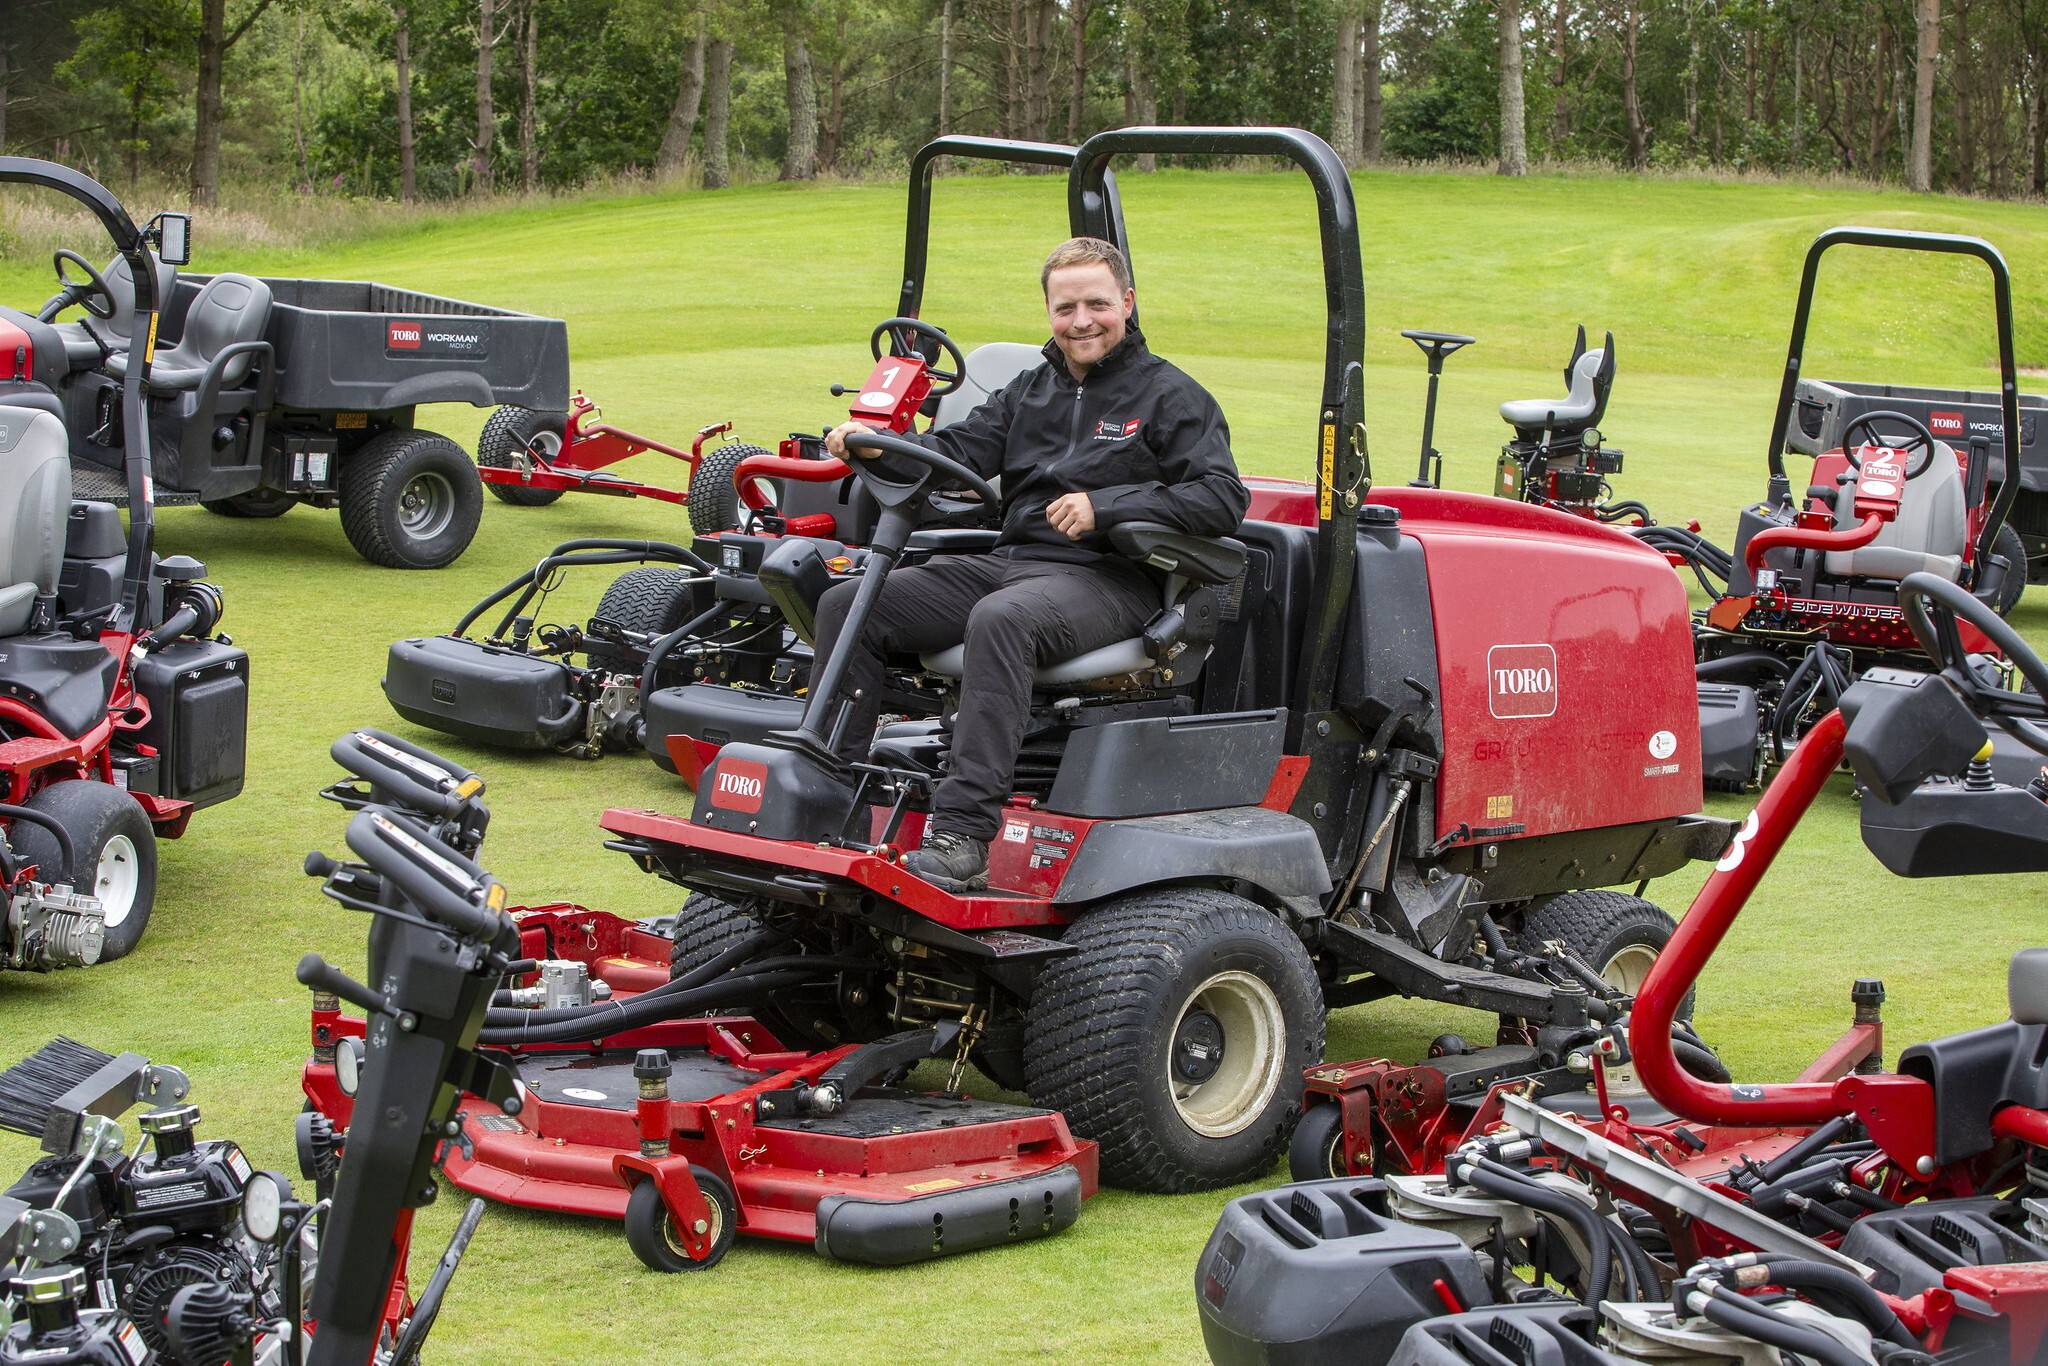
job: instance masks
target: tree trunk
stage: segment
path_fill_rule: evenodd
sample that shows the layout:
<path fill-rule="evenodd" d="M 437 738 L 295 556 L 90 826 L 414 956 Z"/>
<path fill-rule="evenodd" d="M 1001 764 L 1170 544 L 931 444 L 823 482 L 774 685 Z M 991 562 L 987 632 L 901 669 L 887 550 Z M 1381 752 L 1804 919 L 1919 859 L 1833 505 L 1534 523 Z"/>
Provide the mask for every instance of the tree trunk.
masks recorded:
<path fill-rule="evenodd" d="M 1078 146 L 1083 139 L 1082 131 L 1085 115 L 1087 44 L 1086 32 L 1089 9 L 1088 0 L 1073 0 L 1072 23 L 1072 45 L 1067 137 L 1069 144 Z"/>
<path fill-rule="evenodd" d="M 0 42 L 0 154 L 5 154 L 7 133 L 6 118 L 8 99 L 9 72 L 7 47 L 4 42 Z"/>
<path fill-rule="evenodd" d="M 828 171 L 837 170 L 837 156 L 840 149 L 843 126 L 843 56 L 835 54 L 831 64 L 829 80 L 829 100 L 820 155 L 821 168 Z"/>
<path fill-rule="evenodd" d="M 2029 150 L 2029 166 L 2027 188 L 2029 196 L 2041 196 L 2048 187 L 2048 50 L 2031 54 L 2032 88 L 2030 92 L 2027 133 Z"/>
<path fill-rule="evenodd" d="M 1358 160 L 1356 131 L 1358 126 L 1357 79 L 1359 72 L 1360 15 L 1357 0 L 1341 0 L 1338 9 L 1333 61 L 1331 140 L 1342 162 L 1348 167 L 1356 167 Z"/>
<path fill-rule="evenodd" d="M 1570 137 L 1569 101 L 1567 96 L 1569 40 L 1568 16 L 1570 0 L 1556 0 L 1552 38 L 1552 81 L 1555 87 L 1553 103 L 1550 153 L 1554 158 L 1563 156 Z"/>
<path fill-rule="evenodd" d="M 396 102 L 401 183 L 400 190 L 402 202 L 410 203 L 416 199 L 416 167 L 414 126 L 410 88 L 411 70 L 408 15 L 405 5 L 396 5 L 393 10 L 395 25 L 395 66 Z"/>
<path fill-rule="evenodd" d="M 1050 131 L 1051 104 L 1050 57 L 1055 0 L 1028 0 L 1026 8 L 1027 41 L 1026 46 L 1026 99 L 1025 138 L 1035 141 L 1047 141 Z"/>
<path fill-rule="evenodd" d="M 1936 66 L 1939 49 L 1939 0 L 1915 0 L 1917 48 L 1912 137 L 1907 169 L 1908 186 L 1913 192 L 1926 193 L 1931 190 L 1931 139 Z"/>
<path fill-rule="evenodd" d="M 730 186 L 728 139 L 730 112 L 730 73 L 733 44 L 728 38 L 712 39 L 708 47 L 704 123 L 703 184 L 705 189 L 722 189 Z"/>
<path fill-rule="evenodd" d="M 952 65 L 952 31 L 954 8 L 954 0 L 944 0 L 941 15 L 941 46 L 939 84 L 938 131 L 942 136 L 951 132 L 950 88 Z"/>
<path fill-rule="evenodd" d="M 304 110 L 303 87 L 305 24 L 304 13 L 294 15 L 292 66 L 292 88 L 294 137 L 299 177 L 303 192 L 310 194 L 312 190 L 304 130 Z"/>
<path fill-rule="evenodd" d="M 200 0 L 197 83 L 195 93 L 195 147 L 191 175 L 191 202 L 195 207 L 212 206 L 218 198 L 220 127 L 222 114 L 226 0 Z"/>
<path fill-rule="evenodd" d="M 656 164 L 657 178 L 669 178 L 680 174 L 684 167 L 690 138 L 697 119 L 704 86 L 706 34 L 701 20 L 687 50 L 676 96 Z"/>
<path fill-rule="evenodd" d="M 1892 73 L 1889 26 L 1879 25 L 1875 34 L 1873 69 L 1874 74 L 1871 109 L 1865 146 L 1864 173 L 1874 178 L 1881 173 L 1886 130 L 1886 117 L 1889 110 Z"/>
<path fill-rule="evenodd" d="M 473 147 L 474 194 L 489 195 L 493 189 L 492 159 L 495 125 L 495 118 L 492 95 L 493 56 L 496 37 L 496 0 L 479 0 L 478 50 L 475 83 L 477 126 Z"/>
<path fill-rule="evenodd" d="M 1969 28 L 1970 6 L 1963 0 L 1958 0 L 1955 9 L 1956 38 L 1954 48 L 1952 83 L 1955 102 L 1957 169 L 1957 188 L 1967 193 L 1977 189 L 1977 134 L 1970 95 L 1970 84 L 1962 67 L 1970 51 Z"/>
<path fill-rule="evenodd" d="M 1023 47 L 1026 41 L 1024 11 L 1027 0 L 1009 0 L 1007 40 L 1004 46 L 1003 89 L 1003 125 L 998 133 L 1011 138 L 1021 138 L 1024 124 L 1022 58 Z"/>
<path fill-rule="evenodd" d="M 1362 23 L 1362 43 L 1359 61 L 1360 90 L 1358 123 L 1355 138 L 1360 160 L 1367 163 L 1377 162 L 1381 155 L 1381 137 L 1383 106 L 1381 78 L 1381 0 L 1366 0 Z"/>
<path fill-rule="evenodd" d="M 1795 28 L 1793 34 L 1794 57 L 1792 91 L 1792 154 L 1795 165 L 1804 164 L 1804 134 L 1803 111 L 1804 88 L 1803 71 L 1803 29 Z"/>
<path fill-rule="evenodd" d="M 1629 158 L 1632 168 L 1639 172 L 1647 168 L 1647 137 L 1642 117 L 1637 80 L 1637 62 L 1641 17 L 1634 0 L 1626 0 L 1623 19 L 1622 70 L 1624 111 L 1627 130 Z"/>
<path fill-rule="evenodd" d="M 1520 0 L 1499 0 L 1499 105 L 1500 121 L 1498 173 L 1505 176 L 1525 176 L 1528 172 L 1528 160 L 1524 100 Z"/>
<path fill-rule="evenodd" d="M 1133 88 L 1136 122 L 1141 126 L 1155 126 L 1158 122 L 1158 110 L 1156 93 L 1151 77 L 1141 59 L 1134 67 Z M 1137 171 L 1148 174 L 1157 170 L 1157 155 L 1148 151 L 1137 157 Z"/>
<path fill-rule="evenodd" d="M 818 125 L 817 98 L 805 28 L 805 15 L 801 0 L 783 0 L 781 7 L 789 135 L 779 179 L 786 181 L 811 180 L 816 178 Z"/>
<path fill-rule="evenodd" d="M 536 117 L 537 93 L 537 48 L 538 0 L 521 0 L 523 37 L 521 106 L 519 120 L 519 130 L 522 164 L 522 189 L 529 194 L 536 192 L 539 186 Z"/>

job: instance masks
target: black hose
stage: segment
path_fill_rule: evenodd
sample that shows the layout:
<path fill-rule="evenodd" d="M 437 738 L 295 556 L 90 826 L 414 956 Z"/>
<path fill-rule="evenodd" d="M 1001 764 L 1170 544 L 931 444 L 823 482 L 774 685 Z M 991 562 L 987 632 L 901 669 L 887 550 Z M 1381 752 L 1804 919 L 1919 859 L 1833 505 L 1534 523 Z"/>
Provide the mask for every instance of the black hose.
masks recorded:
<path fill-rule="evenodd" d="M 618 1007 L 667 1000 L 703 989 L 708 983 L 676 979 L 623 1001 L 600 1001 L 586 1006 L 532 1009 L 518 1008 L 493 1008 L 486 1013 L 485 1028 L 509 1028 L 525 1025 L 547 1025 L 605 1018 Z M 817 973 L 872 968 L 874 962 L 866 959 L 801 955 L 766 959 L 745 965 L 745 972 L 734 975 L 750 977 L 766 973 L 801 970 Z"/>
<path fill-rule="evenodd" d="M 604 1003 L 603 1018 L 585 1018 L 521 1028 L 485 1028 L 477 1040 L 484 1045 L 511 1046 L 527 1044 L 588 1042 L 631 1029 L 704 1011 L 710 1007 L 757 996 L 776 989 L 816 981 L 818 974 L 812 970 L 785 971 L 738 975 L 698 989 L 647 1000 L 642 996 L 628 1001 Z"/>
<path fill-rule="evenodd" d="M 1687 1071 L 1702 1080 L 1720 1084 L 1732 1083 L 1732 1075 L 1722 1061 L 1709 1050 L 1674 1037 L 1672 1041 L 1672 1049 Z"/>
<path fill-rule="evenodd" d="M 0 802 L 0 818 L 16 820 L 39 826 L 50 832 L 58 847 L 59 853 L 64 862 L 64 869 L 56 871 L 39 869 L 44 875 L 44 881 L 55 883 L 73 875 L 72 870 L 76 860 L 75 847 L 67 830 L 51 816 L 31 808 Z"/>
<path fill-rule="evenodd" d="M 460 621 L 452 634 L 462 637 L 474 622 L 493 606 L 544 576 L 551 569 L 563 565 L 630 562 L 656 559 L 679 563 L 705 575 L 712 573 L 712 566 L 681 546 L 660 541 L 634 541 L 605 538 L 582 538 L 564 542 L 554 547 L 540 564 L 515 578 L 478 603 Z M 615 552 L 611 558 L 564 558 L 578 551 L 602 551 Z M 519 610 L 516 606 L 506 621 Z"/>
<path fill-rule="evenodd" d="M 1528 1206 L 1570 1223 L 1584 1240 L 1590 1265 L 1584 1268 L 1586 1280 L 1579 1298 L 1593 1310 L 1607 1297 L 1614 1254 L 1605 1222 L 1593 1211 L 1570 1196 L 1541 1185 L 1524 1174 L 1495 1162 L 1482 1159 L 1465 1163 L 1463 1179 L 1482 1192 Z"/>
<path fill-rule="evenodd" d="M 1876 1291 L 1860 1278 L 1843 1268 L 1802 1258 L 1779 1258 L 1763 1257 L 1772 1284 L 1824 1293 L 1839 1303 L 1874 1333 L 1901 1347 L 1917 1349 L 1920 1344 Z"/>
<path fill-rule="evenodd" d="M 717 602 L 710 609 L 659 638 L 648 647 L 647 656 L 639 682 L 639 692 L 644 707 L 644 700 L 654 689 L 654 681 L 658 668 L 670 651 L 683 640 L 695 634 L 706 624 L 729 609 L 727 603 Z"/>
<path fill-rule="evenodd" d="M 1850 1130 L 1856 1121 L 1851 1117 L 1839 1116 L 1816 1128 L 1784 1152 L 1762 1164 L 1758 1174 L 1760 1185 L 1777 1181 L 1805 1164 L 1808 1158 L 1834 1143 Z"/>
<path fill-rule="evenodd" d="M 1722 1287 L 1715 1287 L 1702 1312 L 1710 1322 L 1771 1346 L 1806 1357 L 1824 1366 L 1869 1366 L 1858 1354 L 1836 1339 L 1818 1329 L 1803 1325 Z"/>
<path fill-rule="evenodd" d="M 1778 655 L 1765 651 L 1751 651 L 1701 662 L 1695 665 L 1696 679 L 1700 681 L 1724 681 L 1731 675 L 1739 675 L 1758 668 L 1775 674 L 1781 679 L 1789 676 L 1790 668 Z"/>

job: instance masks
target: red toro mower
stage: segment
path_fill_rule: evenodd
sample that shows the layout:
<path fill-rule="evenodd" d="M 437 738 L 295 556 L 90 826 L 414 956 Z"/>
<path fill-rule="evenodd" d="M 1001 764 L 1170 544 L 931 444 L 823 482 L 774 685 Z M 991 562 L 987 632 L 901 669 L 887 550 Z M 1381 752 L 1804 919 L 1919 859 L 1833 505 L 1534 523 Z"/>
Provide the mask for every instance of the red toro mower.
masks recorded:
<path fill-rule="evenodd" d="M 872 960 L 781 949 L 787 936 L 764 928 L 671 979 L 672 942 L 656 929 L 574 905 L 509 910 L 521 951 L 475 1042 L 513 1084 L 518 1105 L 481 1093 L 465 1098 L 440 1169 L 459 1188 L 523 1207 L 622 1219 L 631 1249 L 653 1269 L 686 1272 L 715 1266 L 738 1233 L 809 1243 L 825 1256 L 873 1264 L 898 1264 L 1048 1235 L 1069 1226 L 1095 1187 L 1095 1145 L 1075 1140 L 1057 1113 L 969 1099 L 957 1091 L 970 1042 L 959 1021 L 901 1031 L 871 1043 L 814 1051 L 786 1047 L 764 1020 L 705 1011 L 734 1008 L 847 971 L 873 971 Z M 333 754 L 355 778 L 327 793 L 352 809 L 396 808 L 430 823 L 438 843 L 472 858 L 488 821 L 476 775 L 381 732 L 360 731 L 338 740 Z M 366 1020 L 341 1014 L 343 1000 L 374 1012 L 376 999 L 322 965 L 305 966 L 300 979 L 315 988 L 312 1056 L 303 1081 L 314 1108 L 336 1131 L 349 1128 Z M 954 1075 L 942 1093 L 916 1093 L 895 1086 L 918 1061 L 950 1058 Z"/>
<path fill-rule="evenodd" d="M 77 199 L 104 225 L 133 276 L 140 351 L 120 388 L 127 441 L 128 527 L 111 503 L 74 500 L 65 407 L 38 375 L 37 348 L 51 346 L 54 328 L 25 313 L 0 307 L 0 368 L 11 365 L 11 379 L 0 381 L 0 750 L 0 819 L 7 831 L 0 862 L 0 967 L 45 971 L 123 957 L 138 944 L 154 905 L 157 839 L 180 837 L 193 812 L 239 794 L 244 775 L 248 656 L 216 632 L 224 597 L 194 559 L 155 555 L 147 393 L 156 313 L 157 249 L 168 235 L 173 259 L 184 256 L 185 220 L 171 217 L 139 230 L 109 191 L 83 175 L 49 162 L 0 156 L 0 183 L 42 186 Z"/>
<path fill-rule="evenodd" d="M 1885 1071 L 1880 982 L 1855 982 L 1852 1028 L 1790 1084 L 1741 1084 L 1689 1057 L 1677 1022 L 1701 970 L 1807 809 L 1846 758 L 1862 789 L 1863 841 L 1889 870 L 1906 877 L 2048 871 L 2048 781 L 2021 790 L 1996 781 L 1983 736 L 1987 724 L 2048 755 L 2039 691 L 2012 692 L 1966 644 L 1965 627 L 1997 644 L 2033 691 L 2048 686 L 2048 668 L 1986 604 L 1943 576 L 1913 573 L 1900 584 L 1901 609 L 1938 671 L 1872 668 L 1800 740 L 1642 986 L 1626 1022 L 1595 1031 L 1561 1059 L 1458 1053 L 1411 1068 L 1371 1062 L 1311 1072 L 1312 1113 L 1341 1114 L 1340 1175 L 1233 1202 L 1204 1253 L 1196 1289 L 1211 1358 L 1222 1366 L 1255 1361 L 1429 1363 L 1720 1361 L 1861 1363 L 2036 1363 L 2048 1358 L 2048 1092 L 2041 1075 L 2048 1018 L 2048 950 L 2022 949 L 2011 961 L 2009 1021 L 1910 1047 Z M 1551 1088 L 1568 1071 L 1595 1097 Z"/>

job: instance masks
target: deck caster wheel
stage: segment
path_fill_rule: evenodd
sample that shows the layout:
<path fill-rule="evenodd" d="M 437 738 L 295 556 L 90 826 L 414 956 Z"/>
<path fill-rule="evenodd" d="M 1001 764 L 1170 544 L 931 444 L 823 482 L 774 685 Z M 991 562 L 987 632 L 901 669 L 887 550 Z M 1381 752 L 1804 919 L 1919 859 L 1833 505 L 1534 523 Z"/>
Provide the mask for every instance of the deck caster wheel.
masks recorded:
<path fill-rule="evenodd" d="M 693 1165 L 690 1170 L 711 1210 L 711 1227 L 703 1231 L 710 1239 L 710 1253 L 702 1261 L 693 1259 L 685 1250 L 671 1214 L 656 1182 L 644 1178 L 633 1187 L 624 1221 L 625 1236 L 632 1251 L 649 1269 L 669 1273 L 705 1271 L 717 1265 L 732 1245 L 737 1229 L 737 1202 L 730 1185 L 710 1170 Z"/>
<path fill-rule="evenodd" d="M 1309 1105 L 1298 1124 L 1290 1142 L 1288 1157 L 1290 1179 L 1297 1182 L 1341 1178 L 1353 1174 L 1346 1170 L 1343 1153 L 1342 1105 L 1336 1103 Z"/>
<path fill-rule="evenodd" d="M 491 468 L 518 468 L 523 452 L 533 451 L 552 463 L 560 456 L 566 433 L 566 414 L 542 412 L 508 404 L 494 411 L 479 436 L 476 455 L 477 466 Z M 538 507 L 550 505 L 562 496 L 563 490 L 493 483 L 485 485 L 493 496 L 512 506 Z"/>
<path fill-rule="evenodd" d="M 123 789 L 92 780 L 68 780 L 52 784 L 30 798 L 24 805 L 56 820 L 71 838 L 75 863 L 66 868 L 52 834 L 26 821 L 16 821 L 6 837 L 18 857 L 38 865 L 42 880 L 69 883 L 76 891 L 98 897 L 106 911 L 101 963 L 127 956 L 139 943 L 152 913 L 157 873 L 157 848 L 153 827 L 140 806 Z"/>
<path fill-rule="evenodd" d="M 706 452 L 693 469 L 687 486 L 688 498 L 686 512 L 693 534 L 703 536 L 739 529 L 745 511 L 734 477 L 739 463 L 749 456 L 771 454 L 765 448 L 745 442 L 731 442 Z"/>

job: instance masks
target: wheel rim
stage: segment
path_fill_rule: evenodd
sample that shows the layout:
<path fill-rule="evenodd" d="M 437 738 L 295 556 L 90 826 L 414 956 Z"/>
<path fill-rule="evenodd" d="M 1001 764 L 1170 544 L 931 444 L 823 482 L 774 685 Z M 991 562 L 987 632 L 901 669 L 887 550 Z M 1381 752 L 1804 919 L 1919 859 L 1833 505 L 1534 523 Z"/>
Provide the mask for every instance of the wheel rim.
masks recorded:
<path fill-rule="evenodd" d="M 545 430 L 536 433 L 526 442 L 527 450 L 550 463 L 555 461 L 562 447 L 563 439 L 561 435 L 549 430 Z"/>
<path fill-rule="evenodd" d="M 1279 1001 L 1269 985 L 1252 973 L 1228 970 L 1204 981 L 1183 1006 L 1167 1056 L 1167 1082 L 1178 1115 L 1192 1130 L 1206 1137 L 1223 1139 L 1253 1124 L 1277 1091 L 1284 1070 L 1286 1028 Z M 1221 1056 L 1206 1054 L 1214 1048 Z"/>
<path fill-rule="evenodd" d="M 96 871 L 93 895 L 101 901 L 105 914 L 105 927 L 111 930 L 124 924 L 134 909 L 140 881 L 139 853 L 132 839 L 125 835 L 115 835 L 102 849 Z"/>
<path fill-rule="evenodd" d="M 445 476 L 437 472 L 427 471 L 413 476 L 402 489 L 398 506 L 398 518 L 401 529 L 412 539 L 429 539 L 442 533 L 453 519 L 456 499 L 452 485 Z"/>
<path fill-rule="evenodd" d="M 672 1212 L 664 1199 L 662 1205 L 661 1234 L 666 1244 L 680 1259 L 693 1260 L 689 1249 L 681 1237 Z M 705 1201 L 709 1214 L 707 1231 L 704 1236 L 709 1246 L 715 1248 L 722 1234 L 724 1218 L 724 1211 L 719 1201 L 706 1194 Z"/>
<path fill-rule="evenodd" d="M 1657 948 L 1645 945 L 1633 945 L 1622 949 L 1610 958 L 1601 973 L 1602 979 L 1611 986 L 1628 995 L 1638 994 L 1657 958 Z"/>

